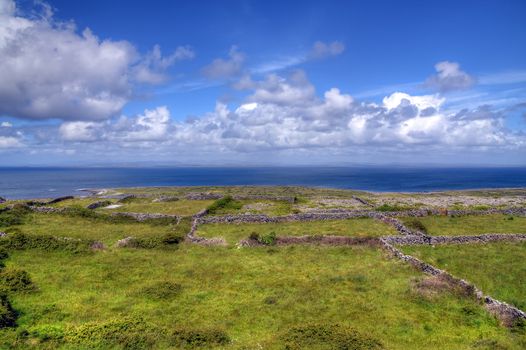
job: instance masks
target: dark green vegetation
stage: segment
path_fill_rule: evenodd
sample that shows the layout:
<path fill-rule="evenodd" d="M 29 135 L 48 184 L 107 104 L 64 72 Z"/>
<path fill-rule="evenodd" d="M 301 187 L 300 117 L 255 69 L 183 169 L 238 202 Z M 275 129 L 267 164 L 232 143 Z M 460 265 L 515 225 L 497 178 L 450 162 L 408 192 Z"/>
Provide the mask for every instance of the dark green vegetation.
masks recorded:
<path fill-rule="evenodd" d="M 403 247 L 404 252 L 420 258 L 433 265 L 444 269 L 457 276 L 471 281 L 486 293 L 498 299 L 512 304 L 522 309 L 526 309 L 526 243 L 493 243 L 484 245 L 478 244 L 438 246 L 433 247 L 427 246 L 413 246 Z"/>
<path fill-rule="evenodd" d="M 234 200 L 232 196 L 227 195 L 227 196 L 221 198 L 217 200 L 209 206 L 207 208 L 208 213 L 212 215 L 217 214 L 228 212 L 230 210 L 238 210 L 242 208 L 242 203 L 238 201 Z"/>
<path fill-rule="evenodd" d="M 472 235 L 492 233 L 526 233 L 526 217 L 513 216 L 497 214 L 492 215 L 485 215 L 463 216 L 454 217 L 448 216 L 430 216 L 418 218 L 423 227 L 427 228 L 427 233 L 431 235 Z M 406 225 L 411 226 L 415 222 L 415 218 L 403 218 L 402 220 Z"/>
<path fill-rule="evenodd" d="M 226 239 L 228 243 L 233 244 L 247 238 L 252 234 L 257 234 L 260 238 L 273 232 L 278 236 L 328 235 L 362 237 L 377 237 L 389 235 L 395 235 L 396 231 L 390 226 L 379 221 L 369 218 L 358 218 L 356 219 L 315 221 L 307 222 L 264 223 L 262 224 L 253 223 L 247 224 L 206 224 L 198 227 L 197 235 L 210 238 L 213 237 L 222 237 Z"/>

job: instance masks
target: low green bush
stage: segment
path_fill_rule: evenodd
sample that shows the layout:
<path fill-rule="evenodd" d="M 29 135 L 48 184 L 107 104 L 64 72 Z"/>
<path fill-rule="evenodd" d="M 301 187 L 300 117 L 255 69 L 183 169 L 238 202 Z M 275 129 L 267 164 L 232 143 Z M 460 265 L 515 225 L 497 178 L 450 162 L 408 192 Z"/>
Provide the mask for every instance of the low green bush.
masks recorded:
<path fill-rule="evenodd" d="M 5 293 L 0 293 L 0 329 L 8 327 L 15 327 L 16 325 L 17 314 L 11 305 Z"/>
<path fill-rule="evenodd" d="M 85 252 L 90 250 L 90 245 L 94 242 L 91 240 L 84 240 L 68 238 L 61 238 L 45 235 L 29 235 L 15 231 L 4 238 L 0 239 L 0 248 L 11 250 L 40 249 L 48 251 L 55 250 L 62 250 L 76 253 Z"/>
<path fill-rule="evenodd" d="M 80 347 L 94 348 L 149 349 L 157 342 L 158 338 L 163 336 L 163 332 L 156 328 L 155 326 L 145 322 L 139 317 L 129 317 L 120 319 L 114 319 L 104 322 L 94 322 L 85 324 L 67 329 L 63 340 L 67 343 L 80 345 Z"/>
<path fill-rule="evenodd" d="M 229 337 L 223 330 L 211 328 L 209 329 L 198 329 L 176 328 L 172 334 L 172 344 L 184 348 L 194 348 L 198 347 L 209 348 L 216 346 L 226 345 L 231 342 Z"/>
<path fill-rule="evenodd" d="M 15 204 L 12 209 L 0 212 L 0 227 L 6 227 L 10 226 L 23 224 L 25 219 L 26 215 L 32 211 L 25 205 L 21 204 Z"/>
<path fill-rule="evenodd" d="M 24 270 L 18 268 L 12 267 L 5 267 L 0 272 L 0 290 L 10 292 L 18 292 L 31 291 L 35 289 L 35 286 L 30 277 L 28 273 Z"/>
<path fill-rule="evenodd" d="M 414 218 L 412 218 L 405 221 L 405 225 L 409 228 L 412 229 L 425 233 L 427 233 L 427 229 L 425 225 L 418 219 Z"/>
<path fill-rule="evenodd" d="M 38 339 L 40 342 L 55 341 L 62 341 L 65 335 L 65 331 L 63 326 L 59 325 L 47 324 L 39 325 L 32 328 L 28 330 L 28 336 Z"/>
<path fill-rule="evenodd" d="M 209 214 L 216 214 L 218 211 L 223 210 L 231 209 L 233 210 L 237 210 L 241 209 L 243 205 L 241 202 L 234 200 L 232 196 L 226 196 L 217 200 L 208 207 L 207 210 Z"/>
<path fill-rule="evenodd" d="M 385 204 L 381 204 L 383 205 L 376 207 L 376 211 L 386 212 L 397 211 L 402 211 L 406 209 L 406 208 L 403 207 L 398 205 Z"/>
<path fill-rule="evenodd" d="M 368 336 L 359 333 L 352 328 L 337 324 L 313 324 L 303 326 L 293 327 L 283 334 L 281 338 L 285 349 L 289 350 L 304 349 L 322 349 L 361 350 L 383 349 L 382 344 L 377 340 Z"/>
<path fill-rule="evenodd" d="M 139 291 L 139 295 L 149 298 L 154 299 L 166 300 L 174 298 L 180 294 L 182 290 L 182 286 L 176 282 L 168 281 L 164 281 L 162 282 L 158 282 L 143 288 Z"/>
<path fill-rule="evenodd" d="M 267 234 L 261 235 L 259 238 L 259 242 L 266 245 L 275 245 L 276 243 L 277 236 L 275 232 L 273 231 L 272 231 Z"/>

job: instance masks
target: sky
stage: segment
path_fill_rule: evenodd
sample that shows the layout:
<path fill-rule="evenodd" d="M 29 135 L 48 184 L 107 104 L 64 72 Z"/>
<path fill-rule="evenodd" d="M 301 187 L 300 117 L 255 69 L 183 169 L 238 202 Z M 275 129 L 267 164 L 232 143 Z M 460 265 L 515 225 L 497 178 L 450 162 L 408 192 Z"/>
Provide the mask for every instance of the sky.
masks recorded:
<path fill-rule="evenodd" d="M 406 165 L 526 165 L 526 2 L 521 0 L 437 1 L 264 1 L 260 0 L 186 1 L 129 1 L 0 0 L 0 166 L 75 165 L 261 165 Z"/>

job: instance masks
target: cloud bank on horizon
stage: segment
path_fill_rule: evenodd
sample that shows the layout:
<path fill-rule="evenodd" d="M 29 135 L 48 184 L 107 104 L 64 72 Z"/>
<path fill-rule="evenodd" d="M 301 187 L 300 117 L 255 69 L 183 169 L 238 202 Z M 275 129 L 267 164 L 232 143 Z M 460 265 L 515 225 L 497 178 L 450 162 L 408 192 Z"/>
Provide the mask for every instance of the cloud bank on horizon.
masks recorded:
<path fill-rule="evenodd" d="M 526 76 L 520 72 L 511 76 L 500 73 L 478 77 L 463 70 L 459 62 L 440 60 L 421 81 L 409 85 L 409 92 L 394 88 L 379 99 L 377 93 L 370 92 L 368 98 L 357 98 L 335 85 L 320 91 L 307 75 L 308 66 L 329 64 L 352 49 L 339 40 L 316 41 L 295 56 L 254 65 L 248 62 L 250 55 L 233 44 L 225 55 L 219 55 L 197 69 L 198 78 L 188 82 L 197 86 L 222 86 L 234 96 L 233 102 L 217 95 L 214 110 L 182 119 L 172 116 L 174 106 L 154 105 L 132 115 L 124 115 L 126 106 L 164 89 L 174 81 L 169 72 L 183 62 L 194 60 L 199 54 L 195 44 L 180 43 L 172 52 L 163 53 L 157 44 L 143 53 L 131 41 L 100 38 L 88 28 L 79 30 L 74 22 L 58 20 L 49 4 L 38 2 L 30 13 L 20 10 L 14 0 L 0 0 L 0 145 L 1 165 L 42 163 L 146 161 L 173 162 L 191 162 L 195 164 L 293 163 L 414 162 L 526 164 L 526 142 Z"/>

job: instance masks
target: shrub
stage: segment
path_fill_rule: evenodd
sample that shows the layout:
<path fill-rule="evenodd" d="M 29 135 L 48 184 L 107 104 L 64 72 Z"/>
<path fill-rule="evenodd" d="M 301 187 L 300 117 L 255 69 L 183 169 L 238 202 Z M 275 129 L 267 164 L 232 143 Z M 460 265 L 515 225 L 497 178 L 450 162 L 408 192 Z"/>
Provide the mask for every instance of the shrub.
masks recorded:
<path fill-rule="evenodd" d="M 310 324 L 312 325 L 299 326 L 291 328 L 280 337 L 282 341 L 285 349 L 290 350 L 312 348 L 328 349 L 357 350 L 384 349 L 379 341 L 368 336 L 359 333 L 352 328 L 337 324 Z"/>
<path fill-rule="evenodd" d="M 71 343 L 90 348 L 112 348 L 116 347 L 124 349 L 147 349 L 151 348 L 159 336 L 163 333 L 154 326 L 145 322 L 140 317 L 129 317 L 121 319 L 114 319 L 104 322 L 97 322 L 87 323 L 80 326 L 71 328 L 66 331 L 64 339 L 67 343 Z"/>
<path fill-rule="evenodd" d="M 6 227 L 14 225 L 19 225 L 24 223 L 24 220 L 27 214 L 28 214 L 32 211 L 25 205 L 21 204 L 15 204 L 12 209 L 0 212 L 0 227 Z"/>
<path fill-rule="evenodd" d="M 16 268 L 12 267 L 8 267 L 1 270 L 0 275 L 0 288 L 5 291 L 11 291 L 15 292 L 26 291 L 30 291 L 35 289 L 35 286 L 31 280 L 29 275 L 26 271 Z"/>
<path fill-rule="evenodd" d="M 214 214 L 221 210 L 231 209 L 234 210 L 238 210 L 242 208 L 242 203 L 238 201 L 234 200 L 232 196 L 226 196 L 217 200 L 208 207 L 207 210 L 209 214 Z"/>
<path fill-rule="evenodd" d="M 405 209 L 404 207 L 397 205 L 386 204 L 382 204 L 381 206 L 376 207 L 377 212 L 378 211 L 385 212 L 397 211 L 401 211 Z"/>
<path fill-rule="evenodd" d="M 58 238 L 53 236 L 43 235 L 29 235 L 16 231 L 0 240 L 0 247 L 9 250 L 40 249 L 48 251 L 57 250 L 62 250 L 76 253 L 88 251 L 93 241 L 67 238 Z"/>
<path fill-rule="evenodd" d="M 59 341 L 63 339 L 65 335 L 64 328 L 60 325 L 44 324 L 46 325 L 41 325 L 33 327 L 28 331 L 29 335 L 38 339 L 42 342 L 47 341 Z"/>
<path fill-rule="evenodd" d="M 230 341 L 230 337 L 222 330 L 218 329 L 195 329 L 177 328 L 172 334 L 172 339 L 173 345 L 186 348 L 203 347 L 210 348 L 213 346 L 227 345 Z"/>
<path fill-rule="evenodd" d="M 252 240 L 259 241 L 260 237 L 258 233 L 256 232 L 251 232 L 250 236 L 249 234 L 249 239 Z"/>
<path fill-rule="evenodd" d="M 273 231 L 271 232 L 263 235 L 259 237 L 259 242 L 266 245 L 275 245 L 277 237 L 275 232 Z"/>
<path fill-rule="evenodd" d="M 1 248 L 0 246 L 0 260 L 2 260 L 7 259 L 9 255 L 8 251 L 4 248 Z"/>
<path fill-rule="evenodd" d="M 169 281 L 161 281 L 163 282 L 158 282 L 148 286 L 142 289 L 139 293 L 142 297 L 143 296 L 154 299 L 160 299 L 164 300 L 171 299 L 177 296 L 181 293 L 182 289 L 181 285 L 177 283 Z"/>
<path fill-rule="evenodd" d="M 6 294 L 0 292 L 0 329 L 8 327 L 15 327 L 16 325 L 17 314 L 11 305 L 8 299 Z"/>
<path fill-rule="evenodd" d="M 425 225 L 418 219 L 414 218 L 408 219 L 410 220 L 405 221 L 405 225 L 409 228 L 412 229 L 425 233 L 427 233 L 427 229 Z"/>

